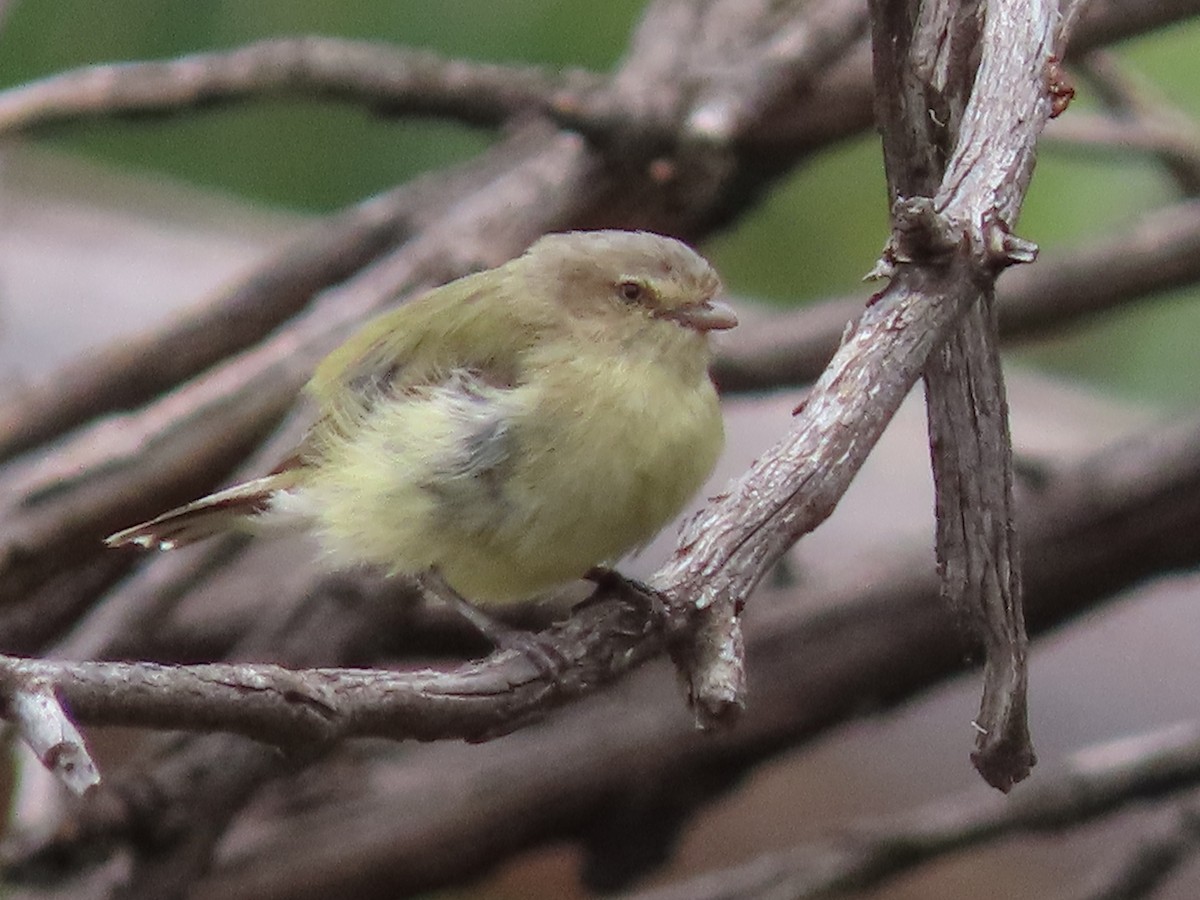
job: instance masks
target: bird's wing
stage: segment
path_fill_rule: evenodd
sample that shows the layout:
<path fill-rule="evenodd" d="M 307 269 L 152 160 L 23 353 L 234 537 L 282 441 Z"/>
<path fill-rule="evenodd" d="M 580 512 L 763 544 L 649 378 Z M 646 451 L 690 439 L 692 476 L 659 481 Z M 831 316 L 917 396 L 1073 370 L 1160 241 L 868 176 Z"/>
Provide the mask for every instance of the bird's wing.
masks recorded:
<path fill-rule="evenodd" d="M 535 325 L 522 319 L 519 309 L 495 283 L 495 271 L 457 280 L 373 320 L 323 360 L 305 389 L 317 406 L 315 423 L 297 454 L 284 468 L 318 452 L 324 441 L 352 435 L 381 399 L 420 395 L 468 372 L 470 382 L 483 387 L 506 388 L 519 382 L 522 351 L 534 340 Z"/>
<path fill-rule="evenodd" d="M 443 514 L 455 520 L 461 528 L 470 528 L 469 523 L 483 516 L 480 527 L 494 527 L 494 511 L 503 498 L 503 486 L 515 457 L 513 390 L 493 385 L 469 370 L 456 370 L 440 385 L 424 390 L 421 402 L 428 403 L 435 416 L 449 425 L 450 438 L 443 447 L 423 488 L 438 497 Z"/>

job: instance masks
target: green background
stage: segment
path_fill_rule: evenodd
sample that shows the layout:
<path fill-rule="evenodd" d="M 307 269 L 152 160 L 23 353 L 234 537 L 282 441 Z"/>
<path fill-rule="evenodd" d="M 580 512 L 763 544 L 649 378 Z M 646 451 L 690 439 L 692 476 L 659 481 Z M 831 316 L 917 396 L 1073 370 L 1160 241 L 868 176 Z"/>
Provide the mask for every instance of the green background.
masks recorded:
<path fill-rule="evenodd" d="M 614 0 L 585 7 L 546 0 L 424 0 L 405 3 L 310 0 L 60 0 L 15 4 L 0 34 L 0 85 L 11 85 L 89 63 L 166 57 L 235 46 L 261 38 L 314 33 L 386 41 L 477 59 L 607 69 L 617 62 L 643 4 L 637 0 Z M 129 168 L 152 171 L 275 206 L 314 212 L 331 211 L 425 170 L 468 157 L 490 142 L 492 134 L 443 123 L 388 120 L 328 102 L 275 101 L 193 113 L 176 119 L 123 120 L 65 126 L 38 133 L 38 142 Z M 876 138 L 870 134 L 821 154 L 779 185 L 765 204 L 705 246 L 733 290 L 788 305 L 861 288 L 858 280 L 870 269 L 886 235 L 886 199 Z M 1200 330 L 1200 291 L 1185 291 L 1140 304 L 1057 338 L 1024 345 L 1013 353 L 1019 362 L 1083 377 L 1132 400 L 1169 407 L 1200 405 L 1195 343 Z M 1176 198 L 1174 187 L 1155 162 L 1136 156 L 1084 154 L 1046 145 L 1018 232 L 1047 248 L 1080 243 Z M 1200 121 L 1200 24 L 1193 23 L 1130 42 L 1117 49 L 1133 72 L 1148 79 L 1156 93 Z M 1077 80 L 1079 108 L 1088 106 L 1087 85 Z"/>

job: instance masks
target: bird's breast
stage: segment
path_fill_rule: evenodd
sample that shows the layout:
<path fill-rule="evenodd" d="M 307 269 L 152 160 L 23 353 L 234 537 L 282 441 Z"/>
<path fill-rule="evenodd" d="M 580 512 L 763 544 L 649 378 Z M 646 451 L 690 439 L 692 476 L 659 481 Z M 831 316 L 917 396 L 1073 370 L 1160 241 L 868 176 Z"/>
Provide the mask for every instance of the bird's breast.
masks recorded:
<path fill-rule="evenodd" d="M 511 508 L 526 516 L 513 524 L 523 532 L 531 556 L 540 552 L 537 547 L 563 547 L 565 578 L 576 577 L 584 568 L 616 558 L 653 537 L 704 483 L 723 445 L 723 429 L 716 393 L 706 374 L 685 380 L 676 372 L 650 362 L 606 357 L 580 357 L 535 382 L 526 421 L 514 429 L 517 462 L 507 485 Z"/>

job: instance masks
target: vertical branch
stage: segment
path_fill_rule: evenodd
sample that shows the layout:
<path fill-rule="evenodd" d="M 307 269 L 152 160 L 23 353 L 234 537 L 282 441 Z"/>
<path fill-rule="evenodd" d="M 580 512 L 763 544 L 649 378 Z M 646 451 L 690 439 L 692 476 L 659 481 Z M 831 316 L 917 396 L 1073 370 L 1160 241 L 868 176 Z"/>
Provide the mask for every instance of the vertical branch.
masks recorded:
<path fill-rule="evenodd" d="M 943 597 L 956 609 L 963 610 L 985 650 L 984 683 L 973 762 L 987 782 L 1003 791 L 1027 776 L 1036 759 L 1031 746 L 1026 715 L 1026 638 L 1014 517 L 1012 454 L 1003 377 L 998 350 L 994 297 L 988 293 L 967 311 L 957 330 L 930 360 L 924 373 L 937 518 L 937 557 Z"/>
<path fill-rule="evenodd" d="M 999 4 L 872 0 L 876 99 L 893 210 L 893 237 L 885 256 L 885 267 L 901 264 L 940 267 L 950 255 L 962 252 L 974 257 L 975 298 L 945 343 L 931 357 L 924 372 L 937 516 L 937 552 L 944 596 L 952 607 L 964 611 L 986 654 L 984 686 L 973 763 L 987 782 L 1005 792 L 1027 775 L 1036 760 L 1029 737 L 1026 713 L 1026 640 L 1013 518 L 1012 453 L 994 307 L 994 279 L 1004 265 L 1033 259 L 1033 248 L 1011 237 L 1010 230 L 1031 168 L 1033 139 L 1006 149 L 999 140 L 1005 117 L 995 92 L 1003 74 L 1000 53 L 1012 51 L 1011 77 L 1034 76 L 1022 86 L 1046 93 L 1041 72 L 1052 9 L 1036 3 L 1027 10 L 1003 10 Z M 912 210 L 923 207 L 941 215 L 944 229 L 935 241 L 930 232 L 911 231 Z M 1025 15 L 1025 28 L 1010 28 L 1010 20 Z"/>

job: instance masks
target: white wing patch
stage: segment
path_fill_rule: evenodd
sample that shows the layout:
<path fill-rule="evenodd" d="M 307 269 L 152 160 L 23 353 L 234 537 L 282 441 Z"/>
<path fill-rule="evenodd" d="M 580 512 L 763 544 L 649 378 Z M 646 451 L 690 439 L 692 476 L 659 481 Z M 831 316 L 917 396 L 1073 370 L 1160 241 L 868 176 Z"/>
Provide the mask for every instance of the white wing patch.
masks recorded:
<path fill-rule="evenodd" d="M 449 418 L 458 424 L 460 433 L 457 437 L 455 451 L 440 469 L 441 473 L 454 477 L 480 477 L 499 468 L 510 458 L 511 442 L 509 435 L 511 418 L 504 402 L 510 392 L 482 384 L 467 373 L 458 372 L 441 388 L 436 402 L 442 403 Z"/>
<path fill-rule="evenodd" d="M 443 458 L 436 462 L 432 475 L 421 487 L 438 498 L 440 507 L 447 516 L 461 520 L 479 517 L 485 507 L 492 506 L 492 521 L 503 508 L 504 479 L 509 470 L 515 449 L 512 432 L 511 389 L 494 387 L 469 371 L 457 370 L 443 383 L 430 391 L 428 399 L 452 425 L 450 441 Z"/>

